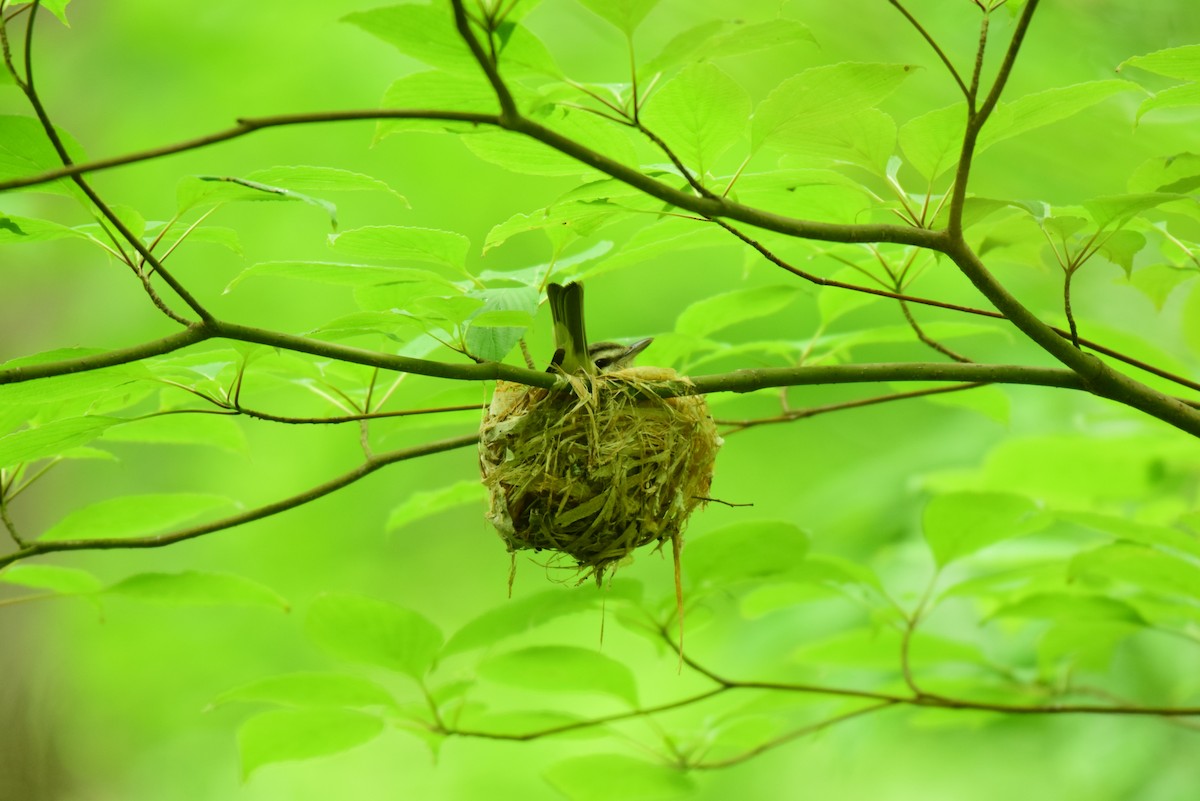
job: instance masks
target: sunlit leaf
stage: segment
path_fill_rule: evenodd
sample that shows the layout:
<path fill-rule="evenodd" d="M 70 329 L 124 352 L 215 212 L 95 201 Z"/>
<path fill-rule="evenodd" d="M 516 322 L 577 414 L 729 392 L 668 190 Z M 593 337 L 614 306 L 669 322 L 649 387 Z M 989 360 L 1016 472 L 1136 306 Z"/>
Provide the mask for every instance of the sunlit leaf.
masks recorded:
<path fill-rule="evenodd" d="M 361 677 L 343 674 L 306 672 L 272 676 L 254 681 L 223 692 L 213 700 L 214 705 L 236 702 L 255 702 L 297 707 L 378 707 L 393 708 L 397 705 L 390 693 L 376 682 Z"/>
<path fill-rule="evenodd" d="M 1167 548 L 1200 559 L 1200 539 L 1195 534 L 1176 527 L 1142 522 L 1114 515 L 1087 511 L 1060 511 L 1053 514 L 1056 518 L 1087 528 L 1108 534 L 1125 541 Z"/>
<path fill-rule="evenodd" d="M 127 495 L 103 500 L 69 513 L 41 536 L 41 541 L 47 541 L 137 538 L 169 530 L 215 510 L 228 507 L 232 501 L 222 496 L 192 493 L 170 493 L 146 495 Z"/>
<path fill-rule="evenodd" d="M 105 429 L 122 421 L 116 418 L 90 416 L 58 420 L 37 427 L 14 432 L 0 438 L 0 468 L 6 468 L 16 464 L 25 463 L 52 456 L 87 443 L 99 436 Z"/>
<path fill-rule="evenodd" d="M 1163 109 L 1200 106 L 1200 83 L 1190 83 L 1183 85 L 1164 89 L 1146 100 L 1139 106 L 1136 117 L 1139 121 L 1146 114 L 1152 111 Z"/>
<path fill-rule="evenodd" d="M 466 334 L 467 350 L 475 357 L 490 361 L 501 361 L 506 357 L 532 323 L 537 311 L 539 299 L 537 291 L 531 287 L 499 287 L 489 288 L 473 294 L 483 300 L 484 304 L 477 314 L 468 320 L 470 326 Z"/>
<path fill-rule="evenodd" d="M 237 731 L 243 778 L 247 778 L 259 767 L 277 762 L 308 759 L 342 752 L 369 741 L 384 730 L 384 721 L 372 715 L 348 709 L 285 709 L 266 712 L 249 719 Z"/>
<path fill-rule="evenodd" d="M 751 111 L 751 101 L 745 90 L 722 70 L 710 64 L 700 64 L 685 69 L 660 89 L 645 106 L 643 120 L 701 180 L 719 156 L 723 153 L 743 134 Z"/>
<path fill-rule="evenodd" d="M 1054 620 L 1066 622 L 1100 620 L 1120 621 L 1137 625 L 1146 625 L 1146 621 L 1135 608 L 1121 600 L 1098 595 L 1058 592 L 1054 593 L 1047 592 L 1030 595 L 1002 606 L 991 614 L 991 618 L 1023 618 L 1043 620 Z"/>
<path fill-rule="evenodd" d="M 463 144 L 481 159 L 517 173 L 546 176 L 597 176 L 597 171 L 586 163 L 561 152 L 528 136 L 506 131 L 483 131 L 462 137 Z M 535 120 L 556 132 L 618 162 L 629 165 L 637 163 L 636 153 L 629 137 L 624 128 L 588 113 L 566 108 L 556 108 L 548 117 Z"/>
<path fill-rule="evenodd" d="M 511 600 L 486 612 L 465 625 L 451 637 L 444 650 L 445 655 L 487 646 L 505 638 L 520 634 L 556 618 L 598 606 L 603 597 L 596 592 L 580 588 L 569 591 L 549 590 L 528 597 Z"/>
<path fill-rule="evenodd" d="M 45 241 L 68 238 L 86 238 L 85 234 L 73 228 L 46 220 L 4 215 L 0 214 L 0 244 L 14 244 Z"/>
<path fill-rule="evenodd" d="M 190 605 L 220 605 L 263 606 L 288 609 L 289 605 L 286 600 L 269 588 L 259 583 L 238 575 L 192 571 L 177 573 L 147 573 L 135 574 L 109 587 L 106 592 L 126 596 L 137 600 Z"/>
<path fill-rule="evenodd" d="M 996 542 L 1023 536 L 1045 525 L 1047 521 L 1034 502 L 1023 496 L 999 493 L 962 492 L 934 496 L 927 504 L 923 519 L 924 534 L 938 564 L 943 566 L 954 560 L 970 555 Z"/>
<path fill-rule="evenodd" d="M 1160 312 L 1171 293 L 1181 284 L 1196 277 L 1198 273 L 1196 270 L 1181 268 L 1166 264 L 1156 264 L 1135 270 L 1129 277 L 1129 282 L 1151 301 Z"/>
<path fill-rule="evenodd" d="M 254 264 L 239 273 L 228 285 L 224 291 L 228 292 L 250 277 L 276 277 L 355 287 L 389 283 L 413 283 L 417 282 L 438 284 L 445 288 L 454 288 L 453 282 L 432 271 L 416 268 L 329 262 L 313 262 L 277 261 Z"/>
<path fill-rule="evenodd" d="M 346 594 L 322 594 L 312 603 L 306 621 L 307 635 L 320 647 L 337 658 L 384 667 L 420 679 L 431 667 L 442 643 L 442 634 L 434 624 L 417 612 L 386 602 L 366 597 Z"/>
<path fill-rule="evenodd" d="M 205 445 L 239 453 L 245 452 L 247 443 L 242 427 L 228 415 L 202 414 L 162 414 L 111 427 L 102 432 L 101 439 L 111 442 L 135 442 L 157 444 L 185 444 Z"/>
<path fill-rule="evenodd" d="M 1122 224 L 1142 212 L 1174 201 L 1189 199 L 1185 196 L 1169 193 L 1146 193 L 1096 198 L 1083 204 L 1096 222 L 1100 225 Z"/>
<path fill-rule="evenodd" d="M 390 514 L 387 523 L 387 528 L 393 531 L 449 509 L 480 502 L 485 499 L 486 493 L 482 484 L 476 480 L 465 480 L 437 490 L 414 492 L 402 503 L 394 508 Z"/>
<path fill-rule="evenodd" d="M 1128 59 L 1118 66 L 1118 70 L 1130 65 L 1149 72 L 1173 78 L 1192 81 L 1200 81 L 1200 45 L 1195 44 L 1165 49 Z"/>
<path fill-rule="evenodd" d="M 709 297 L 696 302 L 680 313 L 675 326 L 677 332 L 698 337 L 708 336 L 717 331 L 738 323 L 771 315 L 787 307 L 797 298 L 801 290 L 796 285 L 777 285 L 751 289 L 739 290 Z"/>
<path fill-rule="evenodd" d="M 63 164 L 39 121 L 32 117 L 9 115 L 0 115 L 0 181 L 26 177 L 60 168 Z M 37 185 L 26 190 L 72 195 L 82 194 L 69 179 L 60 179 L 53 182 Z M 83 162 L 87 160 L 77 142 L 63 130 L 55 128 L 74 162 Z"/>
<path fill-rule="evenodd" d="M 466 236 L 455 232 L 424 228 L 397 226 L 368 226 L 329 236 L 333 250 L 345 256 L 376 259 L 392 262 L 406 262 L 411 261 L 437 264 L 460 271 L 464 269 L 470 242 Z"/>
<path fill-rule="evenodd" d="M 660 764 L 618 754 L 593 754 L 566 759 L 553 765 L 545 772 L 546 781 L 573 801 L 647 801 L 691 796 L 695 790 L 694 781 L 683 771 Z"/>
<path fill-rule="evenodd" d="M 61 594 L 81 594 L 99 592 L 103 586 L 102 582 L 90 572 L 77 568 L 72 568 L 56 565 L 23 563 L 11 565 L 0 571 L 0 582 L 46 590 Z"/>
<path fill-rule="evenodd" d="M 393 82 L 386 91 L 381 101 L 381 107 L 385 109 L 428 109 L 499 114 L 499 105 L 494 91 L 481 72 L 476 76 L 456 75 L 438 71 L 426 71 L 406 75 Z M 375 139 L 378 141 L 394 133 L 414 130 L 425 131 L 466 130 L 469 124 L 436 120 L 410 119 L 380 119 L 377 124 Z"/>
<path fill-rule="evenodd" d="M 809 547 L 809 536 L 793 524 L 786 522 L 758 521 L 738 524 L 713 531 L 689 541 L 683 552 L 683 563 L 685 575 L 698 584 L 706 584 L 720 586 L 736 581 L 755 579 L 786 573 L 803 561 Z"/>
<path fill-rule="evenodd" d="M 1075 576 L 1100 577 L 1129 583 L 1153 593 L 1174 593 L 1200 601 L 1200 565 L 1146 546 L 1128 543 L 1117 543 L 1082 553 L 1071 561 L 1071 574 Z"/>
<path fill-rule="evenodd" d="M 1114 95 L 1139 89 L 1136 85 L 1124 80 L 1104 80 L 1059 87 L 1027 95 L 1007 103 L 998 105 L 979 135 L 975 151 L 976 157 L 994 144 L 1070 117 Z M 966 114 L 965 102 L 925 113 L 911 120 L 900 129 L 899 138 L 906 157 L 921 174 L 932 181 L 957 163 L 965 130 Z"/>
<path fill-rule="evenodd" d="M 402 53 L 437 69 L 477 77 L 480 69 L 457 29 L 448 3 L 427 5 L 414 3 L 378 8 L 349 14 L 342 19 L 392 45 Z M 552 58 L 543 44 L 524 27 L 518 25 L 509 27 L 500 52 L 502 69 L 513 74 L 552 73 L 558 72 Z M 481 36 L 476 28 L 475 35 Z"/>
<path fill-rule="evenodd" d="M 637 703 L 637 686 L 632 672 L 625 665 L 592 649 L 564 646 L 549 645 L 532 647 L 496 655 L 484 661 L 479 667 L 479 675 L 502 684 L 542 692 L 593 692 L 613 696 L 633 705 Z"/>
<path fill-rule="evenodd" d="M 657 6 L 660 0 L 578 0 L 581 4 L 616 27 L 630 37 L 649 13 Z"/>
<path fill-rule="evenodd" d="M 887 64 L 844 63 L 811 68 L 781 83 L 756 108 L 752 122 L 752 147 L 756 150 L 766 144 L 785 149 L 804 147 L 813 130 L 821 130 L 866 108 L 872 107 L 893 92 L 914 68 L 909 65 Z"/>

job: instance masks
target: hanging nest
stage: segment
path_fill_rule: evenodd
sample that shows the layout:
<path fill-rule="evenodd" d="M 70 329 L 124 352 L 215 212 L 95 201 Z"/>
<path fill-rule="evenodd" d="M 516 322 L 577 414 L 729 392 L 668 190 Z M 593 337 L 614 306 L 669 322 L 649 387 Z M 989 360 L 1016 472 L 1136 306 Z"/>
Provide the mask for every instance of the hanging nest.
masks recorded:
<path fill-rule="evenodd" d="M 606 573 L 641 545 L 670 543 L 677 563 L 685 524 L 692 511 L 708 497 L 716 452 L 722 443 L 702 395 L 661 398 L 653 390 L 664 381 L 681 381 L 670 369 L 636 367 L 596 376 L 568 376 L 569 388 L 549 390 L 500 381 L 480 430 L 480 461 L 483 480 L 491 495 L 487 518 L 496 526 L 511 552 L 529 549 L 567 554 L 579 568 L 581 582 L 591 577 L 601 584 Z"/>

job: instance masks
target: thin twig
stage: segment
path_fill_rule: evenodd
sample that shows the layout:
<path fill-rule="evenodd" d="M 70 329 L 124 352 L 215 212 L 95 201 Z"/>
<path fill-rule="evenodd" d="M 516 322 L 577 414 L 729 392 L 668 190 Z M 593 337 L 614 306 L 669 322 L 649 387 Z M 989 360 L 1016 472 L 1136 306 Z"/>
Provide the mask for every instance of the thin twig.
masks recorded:
<path fill-rule="evenodd" d="M 365 460 L 357 467 L 325 483 L 284 499 L 217 520 L 159 535 L 131 538 L 104 538 L 72 540 L 38 541 L 0 557 L 0 568 L 30 557 L 54 552 L 157 548 L 257 521 L 304 505 L 345 487 L 390 464 L 474 445 L 479 441 L 476 433 L 376 455 Z"/>
<path fill-rule="evenodd" d="M 722 433 L 726 435 L 762 425 L 792 422 L 824 414 L 896 401 L 961 391 L 987 385 L 983 383 L 965 383 L 953 385 L 879 395 L 866 398 L 792 410 L 774 417 L 742 420 L 718 419 L 714 421 L 721 426 L 729 426 L 733 429 Z"/>
<path fill-rule="evenodd" d="M 889 0 L 887 1 L 899 11 L 930 46 L 948 70 L 966 98 L 970 99 L 970 93 L 962 78 L 953 64 L 937 42 L 910 12 L 897 0 Z"/>

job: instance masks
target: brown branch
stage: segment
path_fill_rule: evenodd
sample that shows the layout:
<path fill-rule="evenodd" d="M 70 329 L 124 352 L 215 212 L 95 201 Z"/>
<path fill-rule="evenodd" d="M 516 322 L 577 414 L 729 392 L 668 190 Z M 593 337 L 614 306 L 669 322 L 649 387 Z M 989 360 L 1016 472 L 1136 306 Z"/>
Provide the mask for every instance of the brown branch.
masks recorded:
<path fill-rule="evenodd" d="M 231 516 L 164 534 L 133 538 L 106 538 L 34 542 L 13 552 L 0 557 L 0 568 L 21 560 L 44 554 L 71 551 L 159 548 L 276 515 L 311 502 L 351 484 L 385 466 L 398 462 L 474 445 L 478 440 L 476 433 L 373 456 L 352 470 L 327 482 L 287 498 Z"/>
<path fill-rule="evenodd" d="M 500 126 L 498 115 L 472 112 L 412 109 L 365 109 L 361 110 L 333 111 L 239 118 L 231 128 L 171 144 L 114 157 L 71 165 L 26 177 L 0 181 L 0 191 L 34 186 L 81 174 L 92 173 L 194 150 L 245 136 L 258 131 L 279 127 L 347 121 L 359 121 L 397 119 L 420 119 L 465 122 L 480 125 Z"/>

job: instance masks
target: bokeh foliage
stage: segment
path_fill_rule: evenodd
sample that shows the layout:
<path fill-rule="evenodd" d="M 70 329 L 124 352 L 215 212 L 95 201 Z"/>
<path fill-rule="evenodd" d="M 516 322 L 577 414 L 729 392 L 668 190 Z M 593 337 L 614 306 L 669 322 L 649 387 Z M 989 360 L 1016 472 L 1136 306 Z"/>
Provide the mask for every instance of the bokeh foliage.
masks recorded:
<path fill-rule="evenodd" d="M 275 517 L 156 550 L 66 553 L 4 567 L 2 798 L 480 798 L 777 798 L 781 786 L 829 798 L 1188 798 L 1196 783 L 1194 718 L 1151 713 L 1196 706 L 1200 549 L 1195 440 L 1128 408 L 1071 390 L 997 385 L 825 413 L 824 407 L 921 384 L 832 385 L 709 396 L 729 432 L 713 493 L 753 508 L 712 505 L 694 518 L 684 555 L 687 664 L 676 673 L 670 561 L 640 556 L 603 591 L 577 586 L 561 564 L 520 560 L 515 599 L 504 598 L 509 555 L 484 523 L 474 455 L 468 448 L 378 467 L 370 477 Z M 1004 322 L 908 304 L 831 287 L 817 289 L 772 265 L 758 249 L 525 138 L 459 121 L 389 120 L 283 127 L 94 175 L 117 214 L 219 318 L 387 353 L 467 364 L 451 347 L 521 366 L 521 334 L 540 363 L 552 348 L 539 290 L 547 279 L 586 278 L 591 330 L 605 337 L 656 336 L 647 360 L 699 375 L 743 368 L 946 360 L 1045 365 L 1053 361 Z M 682 189 L 679 167 L 641 133 L 590 112 L 631 104 L 630 48 L 646 124 L 708 188 L 785 215 L 835 223 L 945 223 L 964 103 L 938 58 L 887 1 L 799 2 L 700 3 L 521 1 L 496 34 L 503 74 L 522 110 L 551 128 Z M 1003 283 L 1046 321 L 1178 375 L 1194 375 L 1198 358 L 1195 47 L 1200 26 L 1189 1 L 1075 0 L 1041 7 L 981 148 L 963 215 L 969 241 Z M 226 340 L 115 367 L 0 387 L 1 454 L 13 527 L 42 542 L 141 537 L 255 509 L 325 482 L 362 462 L 362 442 L 383 454 L 473 432 L 485 387 Z M 72 25 L 42 15 L 34 60 L 39 89 L 77 161 L 183 140 L 248 115 L 384 106 L 496 113 L 494 94 L 442 5 L 349 3 L 43 4 Z M 0 195 L 0 355 L 10 368 L 98 353 L 172 333 L 68 181 Z M 904 245 L 833 245 L 758 231 L 759 244 L 819 276 L 977 307 L 987 305 L 945 258 Z M 0 178 L 23 177 L 59 165 L 15 85 L 1 88 Z M 910 10 L 967 76 L 981 17 L 976 2 L 912 2 Z M 264 420 L 451 406 L 461 411 L 318 426 Z M 984 76 L 994 75 L 1022 2 L 995 10 Z M 225 402 L 236 385 L 243 415 L 176 414 Z M 1130 371 L 1159 391 L 1190 393 L 1169 380 Z"/>

